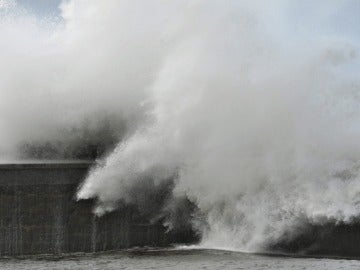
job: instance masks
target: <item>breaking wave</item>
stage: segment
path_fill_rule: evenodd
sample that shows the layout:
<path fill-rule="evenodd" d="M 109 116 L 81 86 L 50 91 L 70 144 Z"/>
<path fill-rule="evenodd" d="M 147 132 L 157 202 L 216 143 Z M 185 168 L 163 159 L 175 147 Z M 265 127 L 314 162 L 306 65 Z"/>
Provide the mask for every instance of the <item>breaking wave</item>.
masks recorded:
<path fill-rule="evenodd" d="M 351 31 L 357 31 L 352 24 L 338 23 L 345 17 L 356 16 L 357 3 L 353 1 L 333 1 L 329 4 L 288 1 L 170 1 L 93 1 L 71 0 L 63 3 L 61 20 L 50 30 L 30 14 L 15 14 L 6 7 L 1 14 L 0 33 L 5 38 L 0 41 L 1 73 L 6 75 L 0 82 L 0 116 L 0 127 L 5 131 L 0 138 L 3 153 L 13 152 L 11 146 L 29 137 L 40 141 L 64 135 L 58 131 L 66 129 L 69 139 L 73 134 L 70 129 L 86 119 L 103 119 L 99 115 L 112 115 L 111 127 L 122 122 L 115 131 L 117 143 L 111 143 L 78 191 L 78 199 L 97 198 L 95 213 L 100 215 L 113 210 L 122 202 L 135 204 L 153 220 L 162 220 L 170 230 L 190 226 L 202 235 L 202 246 L 258 251 L 283 238 L 294 238 L 304 226 L 332 223 L 350 224 L 358 222 L 360 214 L 360 112 L 359 61 L 358 57 L 359 41 Z M 153 200 L 160 191 L 159 201 Z"/>

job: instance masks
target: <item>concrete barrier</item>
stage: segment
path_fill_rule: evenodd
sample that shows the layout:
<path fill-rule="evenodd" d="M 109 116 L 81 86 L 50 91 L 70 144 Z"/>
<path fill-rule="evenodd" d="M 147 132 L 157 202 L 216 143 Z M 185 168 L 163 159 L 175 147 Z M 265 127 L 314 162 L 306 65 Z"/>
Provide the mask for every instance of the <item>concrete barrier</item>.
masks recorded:
<path fill-rule="evenodd" d="M 360 222 L 355 220 L 353 224 L 345 224 L 330 222 L 320 225 L 307 224 L 302 227 L 295 236 L 290 237 L 286 235 L 276 243 L 273 243 L 268 246 L 268 250 L 276 252 L 309 256 L 329 257 L 352 258 L 360 259 Z"/>
<path fill-rule="evenodd" d="M 125 206 L 100 218 L 92 215 L 93 201 L 89 200 L 77 202 L 74 197 L 79 185 L 85 177 L 92 164 L 91 162 L 33 162 L 18 164 L 0 164 L 0 256 L 13 256 L 43 254 L 86 253 L 111 250 L 116 250 L 138 246 L 145 246 L 162 247 L 177 243 L 193 243 L 200 239 L 190 230 L 179 233 L 167 233 L 164 227 L 160 224 L 151 224 L 139 216 L 133 206 Z M 360 222 L 356 222 L 352 225 L 340 224 L 311 225 L 303 226 L 295 237 L 286 235 L 277 242 L 268 244 L 267 250 L 284 253 L 306 255 L 352 257 L 360 258 Z"/>
<path fill-rule="evenodd" d="M 77 188 L 86 175 L 92 163 L 86 162 L 63 162 L 57 163 L 0 164 L 0 256 L 10 256 L 34 254 L 55 254 L 85 252 L 92 252 L 121 249 L 137 246 L 166 246 L 171 243 L 182 242 L 188 242 L 195 238 L 190 234 L 177 235 L 165 232 L 165 228 L 160 224 L 150 224 L 137 218 L 135 212 L 131 207 L 124 207 L 114 212 L 107 214 L 100 218 L 96 217 L 92 214 L 93 200 L 76 202 L 74 198 Z"/>

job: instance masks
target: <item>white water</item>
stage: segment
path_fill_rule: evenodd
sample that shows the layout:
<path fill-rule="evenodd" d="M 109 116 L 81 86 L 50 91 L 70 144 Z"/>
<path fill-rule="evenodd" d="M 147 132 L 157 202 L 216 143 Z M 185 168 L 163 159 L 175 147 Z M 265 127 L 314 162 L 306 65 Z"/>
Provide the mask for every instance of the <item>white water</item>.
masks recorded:
<path fill-rule="evenodd" d="M 196 205 L 207 226 L 195 216 L 192 225 L 204 234 L 202 246 L 257 251 L 268 243 L 275 241 L 286 232 L 291 236 L 306 223 L 322 224 L 326 222 L 354 222 L 360 214 L 360 143 L 360 90 L 359 86 L 358 31 L 354 22 L 359 7 L 356 1 L 299 2 L 295 1 L 170 1 L 93 1 L 72 0 L 63 5 L 62 21 L 51 30 L 45 31 L 41 24 L 27 14 L 2 16 L 1 27 L 1 54 L 6 64 L 0 64 L 1 72 L 7 75 L 1 82 L 0 115 L 11 115 L 0 119 L 3 130 L 1 148 L 5 149 L 27 136 L 40 137 L 56 136 L 59 127 L 77 123 L 87 115 L 95 117 L 100 110 L 118 115 L 132 123 L 127 136 L 114 150 L 88 177 L 78 194 L 79 199 L 96 197 L 99 201 L 95 212 L 100 214 L 115 208 L 119 200 L 134 203 L 133 188 L 152 178 L 159 183 L 177 174 L 172 204 L 176 204 L 176 198 L 185 195 Z M 166 205 L 159 213 L 169 210 Z"/>

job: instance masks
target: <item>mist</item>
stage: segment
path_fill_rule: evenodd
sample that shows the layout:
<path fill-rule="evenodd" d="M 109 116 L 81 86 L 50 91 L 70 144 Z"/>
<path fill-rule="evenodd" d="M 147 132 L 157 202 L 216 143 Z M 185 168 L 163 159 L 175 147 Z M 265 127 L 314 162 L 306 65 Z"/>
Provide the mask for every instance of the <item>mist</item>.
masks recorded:
<path fill-rule="evenodd" d="M 135 204 L 152 219 L 164 219 L 164 224 L 172 230 L 183 221 L 202 235 L 201 247 L 226 248 L 247 251 L 262 251 L 267 245 L 285 237 L 295 237 L 301 227 L 310 224 L 343 223 L 350 224 L 357 221 L 359 216 L 360 125 L 359 50 L 358 30 L 351 18 L 360 9 L 356 1 L 299 2 L 295 1 L 181 1 L 90 1 L 72 0 L 61 3 L 61 18 L 41 20 L 13 5 L 1 11 L 0 75 L 0 114 L 0 149 L 3 159 L 18 155 L 16 147 L 24 141 L 39 142 L 58 140 L 66 146 L 74 142 L 74 128 L 87 121 L 96 144 L 103 142 L 103 118 L 109 119 L 111 138 L 97 158 L 97 163 L 79 189 L 78 200 L 96 198 L 95 214 L 102 215 L 117 208 L 120 203 Z M 167 190 L 160 203 L 153 206 L 151 197 L 141 195 L 162 192 L 165 186 Z M 75 145 L 84 143 L 82 135 Z"/>

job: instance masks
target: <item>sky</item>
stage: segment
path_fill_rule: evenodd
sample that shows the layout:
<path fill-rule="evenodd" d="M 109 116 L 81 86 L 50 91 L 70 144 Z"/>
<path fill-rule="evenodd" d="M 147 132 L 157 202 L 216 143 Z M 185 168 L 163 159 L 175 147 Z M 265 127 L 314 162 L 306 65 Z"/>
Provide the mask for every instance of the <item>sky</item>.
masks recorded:
<path fill-rule="evenodd" d="M 320 0 L 315 2 L 310 0 L 304 0 L 302 1 L 292 1 L 290 7 L 289 13 L 287 15 L 292 22 L 291 27 L 296 27 L 300 32 L 302 28 L 306 31 L 319 31 L 323 32 L 327 28 L 329 32 L 350 36 L 357 39 L 360 35 L 360 1 L 356 0 L 336 0 L 337 4 L 335 5 L 332 0 Z M 58 8 L 62 0 L 13 0 L 20 6 L 24 8 L 29 12 L 34 14 L 39 17 L 57 16 L 60 15 L 60 9 Z M 10 0 L 0 0 L 0 6 L 2 2 L 7 2 Z M 333 16 L 328 17 L 329 12 Z M 338 5 L 340 1 L 343 5 Z M 326 17 L 325 21 L 321 20 Z M 333 10 L 335 6 L 337 10 Z M 322 21 L 322 25 L 318 23 Z"/>
<path fill-rule="evenodd" d="M 16 0 L 17 4 L 24 8 L 28 11 L 35 14 L 40 17 L 44 17 L 58 15 L 60 14 L 60 11 L 58 7 L 61 2 L 61 0 Z"/>

